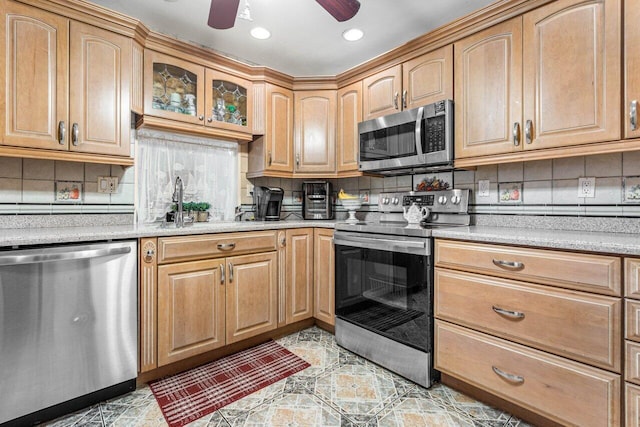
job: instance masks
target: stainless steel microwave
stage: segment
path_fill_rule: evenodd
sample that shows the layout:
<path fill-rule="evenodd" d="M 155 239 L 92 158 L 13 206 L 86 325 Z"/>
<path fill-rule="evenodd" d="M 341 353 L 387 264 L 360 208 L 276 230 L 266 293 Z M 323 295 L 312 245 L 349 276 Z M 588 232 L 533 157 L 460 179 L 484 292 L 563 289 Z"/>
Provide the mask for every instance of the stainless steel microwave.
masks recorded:
<path fill-rule="evenodd" d="M 453 100 L 443 100 L 431 104 L 359 123 L 359 170 L 391 175 L 449 168 L 453 166 L 453 125 Z"/>

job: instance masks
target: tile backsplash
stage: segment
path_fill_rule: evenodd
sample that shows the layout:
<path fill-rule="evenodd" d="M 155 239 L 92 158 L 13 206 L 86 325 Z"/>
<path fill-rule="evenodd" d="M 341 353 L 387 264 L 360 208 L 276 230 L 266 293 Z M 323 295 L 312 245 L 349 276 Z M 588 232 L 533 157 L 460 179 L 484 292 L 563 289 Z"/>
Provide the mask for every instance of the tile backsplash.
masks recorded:
<path fill-rule="evenodd" d="M 123 166 L 21 158 L 0 157 L 0 214 L 104 213 L 134 213 L 134 168 Z M 82 183 L 83 197 L 80 202 L 56 202 L 55 197 L 56 181 L 78 182 Z M 116 193 L 98 193 L 98 180 L 100 176 L 118 177 L 118 186 Z"/>
<path fill-rule="evenodd" d="M 328 180 L 333 183 L 334 193 L 342 189 L 350 193 L 359 194 L 361 198 L 369 197 L 369 203 L 363 203 L 363 210 L 375 211 L 377 207 L 377 194 L 383 191 L 408 191 L 414 189 L 423 179 L 436 177 L 456 188 L 471 189 L 470 212 L 478 214 L 512 214 L 577 216 L 640 217 L 640 199 L 625 200 L 623 194 L 625 181 L 637 185 L 640 181 L 640 152 L 627 152 L 588 156 L 484 166 L 480 166 L 474 171 L 461 170 L 429 174 L 388 177 L 363 177 Z M 285 191 L 283 210 L 296 212 L 301 209 L 301 204 L 294 195 L 301 190 L 303 179 L 258 178 L 251 180 L 251 184 L 282 187 Z M 595 177 L 595 190 L 593 198 L 577 196 L 580 177 Z M 500 201 L 499 189 L 518 188 L 518 201 L 508 200 Z M 484 197 L 478 193 L 480 181 L 488 181 L 488 192 Z M 251 204 L 250 198 L 243 197 L 243 205 Z M 338 204 L 336 211 L 342 210 Z"/>

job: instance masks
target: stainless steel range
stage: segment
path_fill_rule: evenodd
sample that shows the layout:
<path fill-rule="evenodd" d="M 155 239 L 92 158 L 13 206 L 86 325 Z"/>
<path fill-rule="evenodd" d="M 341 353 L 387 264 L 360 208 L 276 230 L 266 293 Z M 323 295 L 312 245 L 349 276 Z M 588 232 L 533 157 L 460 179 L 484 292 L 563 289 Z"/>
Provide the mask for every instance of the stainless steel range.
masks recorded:
<path fill-rule="evenodd" d="M 338 344 L 395 372 L 425 387 L 430 387 L 438 374 L 433 369 L 433 245 L 430 233 L 434 227 L 469 226 L 468 204 L 469 190 L 446 190 L 427 192 L 380 193 L 378 206 L 380 214 L 379 221 L 353 224 L 338 223 L 334 236 L 336 270 L 335 278 L 336 320 L 335 331 Z M 413 221 L 409 224 L 405 217 Z"/>

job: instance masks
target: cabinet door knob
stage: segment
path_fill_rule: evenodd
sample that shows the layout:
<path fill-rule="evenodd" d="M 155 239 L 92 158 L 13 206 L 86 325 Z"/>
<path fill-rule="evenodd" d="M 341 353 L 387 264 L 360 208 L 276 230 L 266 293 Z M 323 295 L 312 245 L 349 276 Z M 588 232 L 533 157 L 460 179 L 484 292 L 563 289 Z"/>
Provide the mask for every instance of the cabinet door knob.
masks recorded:
<path fill-rule="evenodd" d="M 514 319 L 524 319 L 525 315 L 523 312 L 508 310 L 496 306 L 492 306 L 492 310 L 498 314 Z"/>
<path fill-rule="evenodd" d="M 220 243 L 216 245 L 219 250 L 227 251 L 225 250 L 231 250 L 235 248 L 236 244 L 234 243 Z"/>
<path fill-rule="evenodd" d="M 208 117 L 207 120 L 208 123 L 212 123 L 213 120 L 212 117 Z"/>
<path fill-rule="evenodd" d="M 203 115 L 199 115 L 198 118 L 201 122 L 202 121 L 204 120 L 204 116 Z"/>
<path fill-rule="evenodd" d="M 73 123 L 72 128 L 72 143 L 74 146 L 78 146 L 79 142 L 79 126 L 77 123 Z"/>
<path fill-rule="evenodd" d="M 533 134 L 533 128 L 532 130 L 533 125 L 531 120 L 527 120 L 525 124 L 525 139 L 527 144 L 531 144 L 533 141 L 532 142 Z"/>
<path fill-rule="evenodd" d="M 495 265 L 502 268 L 510 270 L 517 271 L 524 269 L 524 265 L 522 262 L 512 261 L 506 261 L 493 259 L 492 261 L 494 265 Z"/>
<path fill-rule="evenodd" d="M 514 146 L 519 146 L 520 144 L 520 126 L 519 122 L 515 122 L 513 126 L 512 134 L 513 136 L 513 142 Z"/>
<path fill-rule="evenodd" d="M 66 128 L 65 121 L 60 121 L 58 125 L 58 141 L 60 145 L 64 145 L 65 144 L 66 136 Z"/>
<path fill-rule="evenodd" d="M 633 130 L 634 131 L 638 129 L 637 116 L 637 108 L 638 102 L 637 100 L 633 100 L 630 104 L 630 113 L 629 111 L 631 130 Z"/>
<path fill-rule="evenodd" d="M 492 366 L 492 370 L 499 376 L 505 379 L 510 382 L 517 384 L 521 384 L 525 381 L 523 377 L 505 372 L 494 366 Z"/>

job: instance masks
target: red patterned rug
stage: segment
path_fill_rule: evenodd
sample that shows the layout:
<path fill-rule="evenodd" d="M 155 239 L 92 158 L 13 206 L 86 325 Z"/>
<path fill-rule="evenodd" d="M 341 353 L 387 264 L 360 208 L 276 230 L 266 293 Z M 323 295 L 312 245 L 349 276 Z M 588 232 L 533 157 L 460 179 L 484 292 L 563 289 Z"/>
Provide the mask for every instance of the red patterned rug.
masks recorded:
<path fill-rule="evenodd" d="M 149 384 L 166 420 L 171 427 L 183 426 L 241 398 L 302 370 L 311 365 L 272 340 L 265 343 L 179 374 L 158 380 Z"/>

